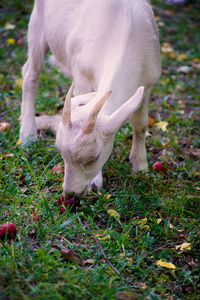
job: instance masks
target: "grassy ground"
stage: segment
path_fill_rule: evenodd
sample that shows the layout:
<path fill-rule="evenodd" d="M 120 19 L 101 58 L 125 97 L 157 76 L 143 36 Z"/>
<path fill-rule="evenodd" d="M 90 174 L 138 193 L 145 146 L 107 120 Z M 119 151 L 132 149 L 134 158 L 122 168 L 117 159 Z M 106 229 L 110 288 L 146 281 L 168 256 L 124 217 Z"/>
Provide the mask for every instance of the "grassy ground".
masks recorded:
<path fill-rule="evenodd" d="M 153 1 L 156 19 L 159 27 L 162 50 L 163 71 L 161 79 L 152 92 L 149 115 L 157 121 L 169 122 L 164 132 L 155 123 L 149 130 L 150 134 L 147 138 L 148 157 L 150 173 L 149 177 L 145 177 L 141 174 L 133 175 L 128 159 L 131 137 L 131 129 L 129 125 L 123 127 L 116 135 L 115 146 L 110 159 L 104 167 L 104 187 L 100 194 L 90 193 L 82 202 L 76 213 L 67 212 L 61 214 L 56 201 L 62 192 L 62 176 L 52 175 L 51 167 L 63 161 L 55 149 L 54 138 L 49 132 L 40 132 L 40 139 L 34 144 L 18 145 L 21 95 L 21 68 L 26 59 L 26 32 L 32 1 L 23 2 L 13 1 L 1 1 L 0 78 L 0 121 L 10 122 L 12 128 L 10 132 L 0 133 L 0 225 L 10 220 L 16 225 L 18 232 L 14 240 L 0 242 L 0 299 L 175 299 L 200 299 L 200 229 L 199 180 L 200 176 L 199 163 L 200 146 L 199 133 L 199 111 L 200 90 L 199 86 L 200 62 L 199 1 L 194 1 L 184 6 L 167 5 L 162 1 Z M 37 112 L 55 113 L 62 108 L 63 98 L 70 81 L 46 64 L 41 79 L 41 84 L 36 104 Z M 168 160 L 172 170 L 166 175 L 152 171 L 152 164 L 158 160 Z M 188 242 L 189 246 L 186 250 L 176 247 Z M 161 260 L 170 264 L 160 266 L 157 262 Z M 109 213 L 109 209 L 114 210 L 114 217 Z M 15 28 L 9 29 L 9 24 L 14 24 Z"/>

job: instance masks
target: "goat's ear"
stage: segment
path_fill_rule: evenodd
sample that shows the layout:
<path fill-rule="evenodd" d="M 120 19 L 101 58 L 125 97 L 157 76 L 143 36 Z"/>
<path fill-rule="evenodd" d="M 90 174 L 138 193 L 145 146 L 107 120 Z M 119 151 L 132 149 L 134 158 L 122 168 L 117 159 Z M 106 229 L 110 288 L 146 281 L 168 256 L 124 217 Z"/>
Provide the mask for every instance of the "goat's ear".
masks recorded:
<path fill-rule="evenodd" d="M 135 112 L 139 109 L 141 105 L 143 100 L 144 88 L 142 85 L 141 87 L 139 87 L 135 94 L 117 110 L 111 115 L 110 116 L 106 116 L 104 125 L 105 123 L 105 132 L 108 134 L 113 134 L 117 132 L 117 131 L 126 120 Z"/>

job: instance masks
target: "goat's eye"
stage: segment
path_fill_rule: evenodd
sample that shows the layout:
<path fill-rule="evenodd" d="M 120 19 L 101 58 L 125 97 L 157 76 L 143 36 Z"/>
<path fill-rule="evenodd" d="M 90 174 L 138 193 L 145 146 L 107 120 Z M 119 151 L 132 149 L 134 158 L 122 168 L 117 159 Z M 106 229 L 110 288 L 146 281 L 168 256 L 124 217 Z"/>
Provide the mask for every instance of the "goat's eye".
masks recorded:
<path fill-rule="evenodd" d="M 90 159 L 89 163 L 92 163 L 97 161 L 100 155 L 99 155 L 97 156 L 96 156 Z"/>

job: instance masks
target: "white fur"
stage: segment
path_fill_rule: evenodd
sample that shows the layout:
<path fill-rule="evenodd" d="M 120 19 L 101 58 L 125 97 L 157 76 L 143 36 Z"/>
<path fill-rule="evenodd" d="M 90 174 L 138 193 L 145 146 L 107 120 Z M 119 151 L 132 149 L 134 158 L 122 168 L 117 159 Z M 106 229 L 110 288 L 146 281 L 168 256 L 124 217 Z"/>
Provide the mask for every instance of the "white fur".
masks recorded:
<path fill-rule="evenodd" d="M 152 87 L 159 79 L 161 67 L 160 60 L 160 50 L 157 29 L 149 0 L 58 0 L 35 0 L 34 8 L 30 20 L 28 34 L 28 59 L 23 68 L 23 90 L 22 113 L 22 123 L 20 131 L 20 139 L 24 139 L 29 135 L 37 136 L 34 104 L 39 82 L 39 76 L 47 53 L 50 48 L 53 55 L 52 61 L 58 65 L 64 72 L 73 78 L 75 84 L 71 115 L 72 127 L 64 126 L 62 122 L 53 127 L 57 131 L 56 143 L 65 161 L 65 177 L 63 186 L 64 192 L 85 195 L 89 187 L 94 185 L 99 189 L 102 184 L 101 169 L 109 157 L 113 147 L 115 133 L 123 123 L 130 117 L 133 130 L 133 144 L 130 156 L 134 171 L 142 170 L 147 168 L 147 162 L 145 144 L 145 135 L 148 122 L 148 100 Z M 112 93 L 98 114 L 93 132 L 89 134 L 82 134 L 82 128 L 86 117 L 97 102 L 111 89 Z M 99 156 L 96 162 L 89 162 L 93 158 Z"/>

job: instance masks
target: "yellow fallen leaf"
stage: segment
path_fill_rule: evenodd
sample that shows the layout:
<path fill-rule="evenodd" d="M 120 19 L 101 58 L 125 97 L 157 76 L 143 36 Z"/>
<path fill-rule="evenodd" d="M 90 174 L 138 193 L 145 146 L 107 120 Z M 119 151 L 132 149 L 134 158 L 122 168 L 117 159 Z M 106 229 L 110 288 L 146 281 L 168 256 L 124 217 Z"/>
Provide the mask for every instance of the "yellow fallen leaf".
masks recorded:
<path fill-rule="evenodd" d="M 146 137 L 151 136 L 153 135 L 147 131 L 146 132 Z"/>
<path fill-rule="evenodd" d="M 22 86 L 22 82 L 23 82 L 22 78 L 17 78 L 15 81 L 16 85 L 21 88 Z"/>
<path fill-rule="evenodd" d="M 109 215 L 114 217 L 120 219 L 120 216 L 118 212 L 112 209 L 108 209 L 107 211 Z"/>
<path fill-rule="evenodd" d="M 4 28 L 8 30 L 13 29 L 16 27 L 16 26 L 7 22 L 6 22 L 4 26 Z"/>
<path fill-rule="evenodd" d="M 176 266 L 172 263 L 170 263 L 162 261 L 162 259 L 161 259 L 156 262 L 157 266 L 161 266 L 169 269 L 176 269 Z"/>
<path fill-rule="evenodd" d="M 168 43 L 163 43 L 161 49 L 163 51 L 161 52 L 166 54 L 173 53 L 174 51 L 170 44 Z"/>
<path fill-rule="evenodd" d="M 179 61 L 181 61 L 186 59 L 187 57 L 187 55 L 183 53 L 181 54 L 177 57 L 178 62 Z"/>
<path fill-rule="evenodd" d="M 17 145 L 21 145 L 22 143 L 23 142 L 19 139 L 17 142 Z"/>
<path fill-rule="evenodd" d="M 191 61 L 194 63 L 199 63 L 200 62 L 200 58 L 195 58 Z"/>
<path fill-rule="evenodd" d="M 162 220 L 162 218 L 158 218 L 160 219 L 157 219 L 157 224 L 160 224 Z"/>
<path fill-rule="evenodd" d="M 174 248 L 177 250 L 181 250 L 179 251 L 181 252 L 185 250 L 191 250 L 191 246 L 190 245 L 192 244 L 188 243 L 184 242 L 186 243 L 180 244 L 182 245 L 178 245 Z"/>
<path fill-rule="evenodd" d="M 99 240 L 105 240 L 111 237 L 109 236 L 111 235 L 106 235 L 104 231 L 103 233 L 94 233 L 95 238 L 96 237 L 98 237 Z"/>
<path fill-rule="evenodd" d="M 147 218 L 143 218 L 145 219 L 137 220 L 137 222 L 140 226 L 141 228 L 146 229 L 150 229 L 150 226 L 146 224 L 147 222 Z"/>
<path fill-rule="evenodd" d="M 164 132 L 168 130 L 167 129 L 166 127 L 167 127 L 169 123 L 165 121 L 162 121 L 155 123 L 156 126 Z"/>
<path fill-rule="evenodd" d="M 7 43 L 10 44 L 15 44 L 15 39 L 11 38 L 9 38 L 8 40 L 7 38 Z"/>
<path fill-rule="evenodd" d="M 106 198 L 107 198 L 108 201 L 111 197 L 111 195 L 109 193 Z"/>
<path fill-rule="evenodd" d="M 172 229 L 175 227 L 170 223 L 169 222 L 169 227 Z"/>
<path fill-rule="evenodd" d="M 130 258 L 126 258 L 127 262 L 131 265 L 133 264 L 133 260 L 131 256 Z"/>

